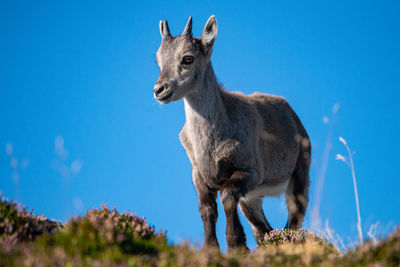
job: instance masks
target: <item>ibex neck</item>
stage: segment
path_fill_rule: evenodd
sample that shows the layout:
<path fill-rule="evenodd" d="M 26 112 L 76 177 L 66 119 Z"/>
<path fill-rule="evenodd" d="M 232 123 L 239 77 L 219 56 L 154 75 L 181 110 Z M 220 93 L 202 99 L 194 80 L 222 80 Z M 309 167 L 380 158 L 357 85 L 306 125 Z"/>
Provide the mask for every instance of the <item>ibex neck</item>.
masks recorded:
<path fill-rule="evenodd" d="M 222 94 L 224 93 L 220 87 L 218 83 L 212 67 L 211 62 L 210 62 L 203 77 L 203 80 L 199 88 L 189 95 L 184 98 L 185 109 L 186 119 L 189 123 L 194 120 L 201 120 L 216 127 L 224 127 L 227 123 L 227 117 L 225 108 L 223 102 Z"/>

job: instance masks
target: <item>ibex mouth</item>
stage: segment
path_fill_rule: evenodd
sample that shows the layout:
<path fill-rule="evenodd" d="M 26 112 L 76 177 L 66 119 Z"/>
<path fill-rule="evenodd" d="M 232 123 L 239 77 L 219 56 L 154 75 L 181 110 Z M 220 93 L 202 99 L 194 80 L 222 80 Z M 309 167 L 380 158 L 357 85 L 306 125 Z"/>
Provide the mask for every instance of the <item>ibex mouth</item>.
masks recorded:
<path fill-rule="evenodd" d="M 172 90 L 171 92 L 166 95 L 162 97 L 157 99 L 158 101 L 162 101 L 166 100 L 172 96 L 173 92 Z"/>

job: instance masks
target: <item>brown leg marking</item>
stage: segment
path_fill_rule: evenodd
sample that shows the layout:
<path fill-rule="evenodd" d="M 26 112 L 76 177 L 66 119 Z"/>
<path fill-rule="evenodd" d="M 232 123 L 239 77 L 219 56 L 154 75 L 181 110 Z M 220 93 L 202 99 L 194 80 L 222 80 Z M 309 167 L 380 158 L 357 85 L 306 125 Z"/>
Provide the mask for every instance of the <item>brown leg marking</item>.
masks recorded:
<path fill-rule="evenodd" d="M 294 229 L 300 228 L 304 218 L 308 204 L 308 191 L 310 182 L 309 179 L 309 168 L 310 162 L 308 154 L 306 154 L 307 157 L 304 156 L 305 153 L 311 153 L 306 151 L 301 153 L 297 162 L 295 171 L 294 171 L 286 192 L 286 200 L 288 208 L 288 221 L 285 228 L 289 228 Z"/>
<path fill-rule="evenodd" d="M 256 185 L 257 181 L 257 174 L 253 169 L 247 168 L 246 169 L 238 170 L 234 171 L 231 177 L 228 181 L 223 184 L 221 191 L 221 200 L 226 216 L 227 223 L 226 228 L 226 236 L 228 247 L 228 252 L 234 252 L 241 249 L 247 249 L 246 244 L 246 239 L 243 228 L 240 222 L 237 210 L 238 205 L 240 197 L 245 195 L 249 191 L 253 189 Z"/>
<path fill-rule="evenodd" d="M 266 218 L 262 208 L 262 198 L 242 198 L 239 202 L 239 206 L 242 212 L 249 221 L 251 225 L 254 235 L 258 243 L 264 239 L 265 233 L 269 232 L 273 229 Z"/>
<path fill-rule="evenodd" d="M 218 212 L 216 200 L 217 196 L 217 191 L 210 188 L 201 180 L 199 174 L 194 171 L 193 174 L 193 179 L 196 190 L 198 195 L 199 203 L 199 209 L 201 217 L 203 223 L 205 239 L 204 248 L 215 248 L 219 249 L 219 245 L 216 234 L 216 224 L 218 216 Z"/>

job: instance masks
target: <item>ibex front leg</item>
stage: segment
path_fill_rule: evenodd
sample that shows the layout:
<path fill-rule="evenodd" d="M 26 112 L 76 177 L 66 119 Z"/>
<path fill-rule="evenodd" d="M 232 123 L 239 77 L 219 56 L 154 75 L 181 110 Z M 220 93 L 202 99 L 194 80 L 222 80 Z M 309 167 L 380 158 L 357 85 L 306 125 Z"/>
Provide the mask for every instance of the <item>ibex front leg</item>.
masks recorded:
<path fill-rule="evenodd" d="M 240 197 L 244 196 L 248 192 L 255 188 L 257 181 L 257 175 L 256 171 L 250 168 L 243 169 L 234 171 L 232 175 L 229 180 L 225 182 L 221 190 L 221 200 L 226 216 L 227 225 L 226 226 L 226 238 L 229 252 L 234 252 L 239 249 L 247 249 L 246 244 L 246 239 L 244 231 L 239 219 L 237 209 Z"/>
<path fill-rule="evenodd" d="M 207 186 L 201 178 L 199 173 L 195 170 L 193 170 L 193 181 L 198 195 L 199 203 L 199 209 L 201 217 L 203 222 L 205 239 L 204 248 L 215 248 L 219 249 L 219 246 L 216 235 L 216 224 L 218 216 L 218 212 L 216 200 L 217 196 L 217 191 L 212 189 Z"/>

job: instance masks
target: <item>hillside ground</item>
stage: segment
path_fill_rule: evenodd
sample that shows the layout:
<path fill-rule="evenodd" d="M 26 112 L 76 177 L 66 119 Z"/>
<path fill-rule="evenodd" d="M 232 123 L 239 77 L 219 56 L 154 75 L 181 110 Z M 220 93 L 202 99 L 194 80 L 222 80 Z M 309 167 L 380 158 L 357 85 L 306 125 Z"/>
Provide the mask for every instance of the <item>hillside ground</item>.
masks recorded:
<path fill-rule="evenodd" d="M 353 250 L 342 253 L 325 239 L 305 229 L 293 230 L 275 230 L 265 235 L 264 241 L 259 244 L 256 250 L 249 252 L 239 252 L 235 254 L 223 254 L 218 251 L 203 251 L 188 243 L 173 245 L 168 244 L 166 234 L 162 232 L 156 232 L 154 227 L 149 225 L 144 218 L 140 218 L 134 213 L 120 213 L 115 209 L 110 209 L 105 205 L 100 209 L 94 209 L 87 211 L 86 216 L 73 218 L 64 224 L 49 220 L 44 216 L 38 216 L 14 203 L 2 198 L 0 204 L 0 266 L 263 266 L 267 265 L 282 266 L 297 266 L 301 265 L 314 266 L 360 266 L 371 265 L 378 266 L 400 266 L 400 232 L 399 228 L 386 238 L 375 244 L 368 241 L 363 245 Z"/>

